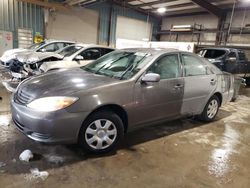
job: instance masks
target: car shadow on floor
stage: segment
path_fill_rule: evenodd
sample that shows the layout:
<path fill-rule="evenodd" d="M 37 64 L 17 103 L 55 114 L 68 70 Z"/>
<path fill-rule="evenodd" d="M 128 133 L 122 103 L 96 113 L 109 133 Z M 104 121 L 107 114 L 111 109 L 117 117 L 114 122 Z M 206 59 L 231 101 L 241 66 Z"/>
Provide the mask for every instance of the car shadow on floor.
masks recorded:
<path fill-rule="evenodd" d="M 135 145 L 144 143 L 164 137 L 187 130 L 210 124 L 203 122 L 197 120 L 193 118 L 189 118 L 185 119 L 181 119 L 155 125 L 145 127 L 134 131 L 127 134 L 121 145 L 116 152 L 114 151 L 107 154 L 93 155 L 87 154 L 83 151 L 76 145 L 69 145 L 65 146 L 61 145 L 46 145 L 35 142 L 30 140 L 14 129 L 15 133 L 13 140 L 11 139 L 3 143 L 0 143 L 0 150 L 2 153 L 0 156 L 0 162 L 3 162 L 7 165 L 1 168 L 0 169 L 5 173 L 12 174 L 29 173 L 31 168 L 37 168 L 40 170 L 47 170 L 61 167 L 76 163 L 80 161 L 95 159 L 110 156 L 114 156 L 121 150 L 127 150 L 131 152 L 137 152 Z M 26 149 L 30 149 L 34 155 L 34 159 L 28 163 L 26 162 L 22 162 L 18 159 L 21 152 Z M 220 110 L 219 114 L 215 122 L 220 120 L 231 115 L 230 111 Z"/>

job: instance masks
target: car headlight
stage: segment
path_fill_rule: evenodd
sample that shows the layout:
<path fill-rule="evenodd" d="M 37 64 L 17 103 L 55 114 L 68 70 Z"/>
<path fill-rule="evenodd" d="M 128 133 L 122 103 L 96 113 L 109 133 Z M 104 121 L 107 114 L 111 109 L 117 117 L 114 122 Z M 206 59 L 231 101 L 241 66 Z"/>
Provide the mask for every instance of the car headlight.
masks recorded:
<path fill-rule="evenodd" d="M 29 103 L 27 106 L 32 109 L 39 111 L 45 112 L 49 112 L 59 110 L 67 107 L 71 105 L 77 101 L 79 99 L 76 97 L 70 97 L 59 96 L 55 97 L 46 97 L 37 99 Z"/>

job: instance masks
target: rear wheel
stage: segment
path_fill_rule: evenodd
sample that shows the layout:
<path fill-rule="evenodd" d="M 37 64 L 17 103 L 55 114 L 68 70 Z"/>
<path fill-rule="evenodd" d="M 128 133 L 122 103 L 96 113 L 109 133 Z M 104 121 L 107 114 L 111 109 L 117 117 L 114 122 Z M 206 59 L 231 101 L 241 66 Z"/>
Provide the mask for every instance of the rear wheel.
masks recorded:
<path fill-rule="evenodd" d="M 79 143 L 84 150 L 88 152 L 95 153 L 103 153 L 108 152 L 115 149 L 115 148 L 119 143 L 122 139 L 124 135 L 124 130 L 123 123 L 119 116 L 115 113 L 111 112 L 100 111 L 93 114 L 84 122 L 79 134 Z"/>
<path fill-rule="evenodd" d="M 219 109 L 220 103 L 220 102 L 217 96 L 216 97 L 215 95 L 211 97 L 205 107 L 201 115 L 199 116 L 201 120 L 208 122 L 213 121 L 217 114 Z"/>

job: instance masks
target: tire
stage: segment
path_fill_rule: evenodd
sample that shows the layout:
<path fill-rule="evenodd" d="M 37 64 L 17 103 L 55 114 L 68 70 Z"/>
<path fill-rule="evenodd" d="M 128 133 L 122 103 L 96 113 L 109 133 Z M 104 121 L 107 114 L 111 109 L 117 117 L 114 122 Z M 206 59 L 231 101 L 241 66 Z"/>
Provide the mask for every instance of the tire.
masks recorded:
<path fill-rule="evenodd" d="M 79 144 L 83 149 L 85 152 L 96 154 L 105 153 L 109 152 L 113 150 L 117 147 L 124 136 L 124 127 L 123 123 L 121 119 L 118 115 L 111 111 L 101 111 L 93 114 L 85 120 L 80 130 L 79 135 L 79 141 L 78 139 Z"/>
<path fill-rule="evenodd" d="M 199 119 L 206 122 L 210 122 L 214 120 L 218 112 L 220 104 L 220 102 L 217 96 L 216 97 L 215 95 L 211 97 L 207 103 L 202 113 L 199 117 Z M 214 108 L 212 112 L 210 110 L 210 114 L 209 111 L 211 108 Z"/>

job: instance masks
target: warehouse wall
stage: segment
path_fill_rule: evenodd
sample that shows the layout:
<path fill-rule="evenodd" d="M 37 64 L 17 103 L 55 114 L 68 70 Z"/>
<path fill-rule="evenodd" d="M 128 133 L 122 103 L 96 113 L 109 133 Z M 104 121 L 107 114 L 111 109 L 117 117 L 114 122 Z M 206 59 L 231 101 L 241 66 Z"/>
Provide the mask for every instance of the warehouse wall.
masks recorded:
<path fill-rule="evenodd" d="M 238 28 L 245 27 L 246 24 L 250 24 L 250 10 L 243 10 L 239 11 L 236 11 L 233 16 L 232 27 L 234 28 Z M 250 35 L 248 34 L 242 34 L 239 32 L 238 34 L 234 34 L 230 36 L 229 41 L 229 43 L 232 43 L 236 45 L 241 45 L 246 46 L 244 45 L 250 46 Z M 231 13 L 228 13 L 227 16 L 226 22 L 229 23 L 231 18 Z"/>
<path fill-rule="evenodd" d="M 48 22 L 46 25 L 46 37 L 52 39 L 59 39 L 68 40 L 86 43 L 97 43 L 98 41 L 98 29 L 99 15 L 97 11 L 90 10 L 82 8 L 74 8 L 74 9 L 67 11 L 63 11 L 50 12 L 48 16 Z"/>
<path fill-rule="evenodd" d="M 198 15 L 181 17 L 172 17 L 163 19 L 161 30 L 168 30 L 170 29 L 172 24 L 175 25 L 180 25 L 189 24 L 193 25 L 194 23 L 201 24 L 202 24 L 204 28 L 210 29 L 213 28 L 213 29 L 217 28 L 218 23 L 218 19 L 214 16 L 210 14 L 206 14 L 202 15 Z M 236 11 L 233 16 L 232 27 L 233 28 L 237 28 L 247 25 L 245 24 L 250 24 L 250 10 L 246 10 L 246 14 L 244 10 L 239 10 L 241 11 Z M 228 44 L 239 45 L 246 45 L 250 46 L 250 35 L 248 34 L 240 34 L 241 33 L 237 34 L 230 35 L 229 39 Z M 213 45 L 215 44 L 216 34 L 214 33 L 205 33 L 201 35 L 201 44 L 206 45 Z M 182 34 L 184 35 L 179 35 L 178 40 L 179 41 L 183 41 L 187 42 L 192 40 L 192 36 L 190 35 Z M 161 35 L 161 41 L 169 41 L 170 39 L 174 40 L 172 39 L 176 36 L 172 36 L 172 38 L 168 35 Z M 230 23 L 231 13 L 232 12 L 229 12 L 226 17 L 226 23 Z M 245 13 L 246 15 L 245 20 L 243 24 L 242 23 L 244 16 Z"/>
<path fill-rule="evenodd" d="M 44 14 L 43 10 L 40 6 L 32 5 L 31 4 L 18 1 L 14 0 L 0 0 L 0 30 L 10 31 L 13 32 L 13 45 L 14 47 L 18 47 L 17 33 L 17 29 L 20 28 L 25 28 L 32 29 L 34 34 L 37 32 L 41 33 L 43 36 L 44 32 L 44 25 L 43 18 Z"/>
<path fill-rule="evenodd" d="M 202 24 L 203 27 L 206 28 L 217 28 L 218 22 L 218 18 L 214 16 L 209 14 L 204 14 L 206 15 L 193 16 L 175 17 L 167 18 L 163 19 L 161 30 L 170 30 L 172 25 L 187 25 Z M 215 42 L 216 34 L 214 33 L 208 33 L 201 35 L 201 40 L 203 44 L 213 43 Z M 193 37 L 193 39 L 196 43 L 197 39 L 197 35 L 191 36 L 193 35 L 187 34 L 180 34 L 178 37 L 178 41 L 185 42 L 191 42 Z M 174 41 L 176 36 L 174 34 L 172 35 L 161 35 L 161 41 Z"/>
<path fill-rule="evenodd" d="M 130 9 L 108 3 L 100 3 L 102 2 L 87 7 L 94 10 L 98 10 L 100 18 L 99 29 L 99 42 L 100 44 L 114 46 L 116 42 L 116 38 L 117 18 L 119 16 L 123 16 L 129 18 L 135 19 L 136 20 L 140 20 L 146 22 L 148 18 L 150 25 L 151 23 L 152 31 L 152 40 L 156 40 L 156 32 L 158 29 L 160 24 L 159 20 L 156 19 L 150 16 L 149 17 L 146 15 L 135 11 Z"/>
<path fill-rule="evenodd" d="M 117 18 L 116 37 L 117 38 L 127 39 L 136 40 L 141 40 L 146 39 L 150 40 L 151 38 L 151 33 L 152 27 L 151 23 L 147 23 L 147 22 L 130 18 L 129 18 L 122 16 L 118 16 Z"/>

